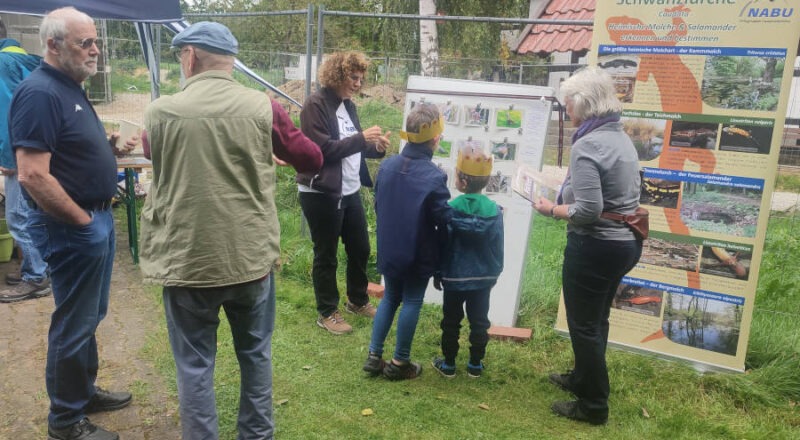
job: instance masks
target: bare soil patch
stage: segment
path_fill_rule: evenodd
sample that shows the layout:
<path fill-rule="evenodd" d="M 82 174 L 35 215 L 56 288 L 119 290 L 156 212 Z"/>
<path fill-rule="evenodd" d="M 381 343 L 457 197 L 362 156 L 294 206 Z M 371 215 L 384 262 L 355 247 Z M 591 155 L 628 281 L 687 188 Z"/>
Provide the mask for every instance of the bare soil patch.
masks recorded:
<path fill-rule="evenodd" d="M 152 336 L 163 313 L 152 293 L 143 287 L 139 269 L 132 264 L 124 228 L 117 224 L 117 251 L 112 281 L 109 313 L 100 326 L 97 333 L 101 364 L 97 384 L 105 388 L 115 390 L 129 390 L 134 393 L 134 401 L 129 407 L 115 412 L 95 414 L 89 417 L 93 422 L 119 433 L 124 440 L 159 440 L 180 439 L 177 399 L 169 391 L 168 386 L 149 361 L 143 359 L 142 350 L 148 338 Z M 0 396 L 0 439 L 33 439 L 46 438 L 47 417 L 49 404 L 44 381 L 48 330 L 53 304 L 53 296 L 0 305 L 0 321 L 4 324 L 0 336 Z M 18 270 L 18 262 L 0 263 L 0 289 L 4 288 L 4 274 Z"/>

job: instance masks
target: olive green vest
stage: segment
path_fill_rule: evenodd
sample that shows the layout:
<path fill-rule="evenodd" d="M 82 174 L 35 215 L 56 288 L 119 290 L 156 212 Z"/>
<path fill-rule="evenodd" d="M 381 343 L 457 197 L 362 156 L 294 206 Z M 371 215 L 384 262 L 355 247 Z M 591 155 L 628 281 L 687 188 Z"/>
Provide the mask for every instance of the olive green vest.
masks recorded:
<path fill-rule="evenodd" d="M 153 180 L 141 215 L 141 267 L 146 279 L 166 286 L 217 287 L 257 280 L 268 274 L 279 256 L 279 225 L 274 201 L 275 177 L 271 140 L 272 122 L 271 105 L 267 94 L 243 87 L 224 71 L 209 71 L 189 78 L 181 92 L 160 98 L 149 105 L 145 114 L 145 127 L 151 148 Z"/>

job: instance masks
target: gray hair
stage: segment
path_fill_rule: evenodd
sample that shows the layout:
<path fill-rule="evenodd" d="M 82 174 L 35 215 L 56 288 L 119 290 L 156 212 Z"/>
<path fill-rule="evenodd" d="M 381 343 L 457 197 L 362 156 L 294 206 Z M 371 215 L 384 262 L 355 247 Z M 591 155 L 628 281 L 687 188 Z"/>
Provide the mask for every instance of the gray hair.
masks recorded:
<path fill-rule="evenodd" d="M 612 113 L 620 113 L 622 109 L 622 104 L 617 97 L 612 77 L 600 67 L 588 66 L 577 71 L 569 78 L 561 84 L 560 90 L 564 100 L 571 100 L 573 113 L 576 119 L 584 121 L 590 118 L 602 116 Z"/>
<path fill-rule="evenodd" d="M 47 42 L 48 38 L 52 38 L 58 40 L 64 39 L 68 33 L 67 27 L 69 22 L 81 22 L 94 24 L 94 20 L 88 15 L 80 11 L 73 7 L 64 7 L 52 11 L 45 16 L 40 25 L 39 34 L 43 54 L 47 54 Z"/>

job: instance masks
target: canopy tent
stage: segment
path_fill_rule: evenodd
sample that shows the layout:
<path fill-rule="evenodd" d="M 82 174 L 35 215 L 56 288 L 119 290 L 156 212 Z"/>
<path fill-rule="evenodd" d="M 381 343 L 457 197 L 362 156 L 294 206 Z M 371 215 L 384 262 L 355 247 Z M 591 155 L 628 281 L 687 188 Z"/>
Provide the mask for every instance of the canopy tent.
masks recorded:
<path fill-rule="evenodd" d="M 152 94 L 153 98 L 158 97 L 159 93 L 159 72 L 158 59 L 152 38 L 151 23 L 161 23 L 173 32 L 177 32 L 188 27 L 189 23 L 183 20 L 178 0 L 20 0 L 3 0 L 0 6 L 0 12 L 31 15 L 44 15 L 53 10 L 61 7 L 72 6 L 96 19 L 126 20 L 134 22 L 141 45 L 145 61 L 149 69 Z M 301 106 L 298 102 L 266 81 L 238 60 L 234 66 L 260 84 L 268 88 L 296 105 Z"/>

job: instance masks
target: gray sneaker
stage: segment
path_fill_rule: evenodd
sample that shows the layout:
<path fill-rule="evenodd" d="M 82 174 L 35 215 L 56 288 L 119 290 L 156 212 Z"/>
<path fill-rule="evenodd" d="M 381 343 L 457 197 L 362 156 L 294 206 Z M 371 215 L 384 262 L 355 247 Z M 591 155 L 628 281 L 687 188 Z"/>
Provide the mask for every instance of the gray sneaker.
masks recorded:
<path fill-rule="evenodd" d="M 50 279 L 46 278 L 40 282 L 28 281 L 23 281 L 16 285 L 6 290 L 0 291 L 0 303 L 10 303 L 30 299 L 38 298 L 49 295 L 51 292 Z"/>

